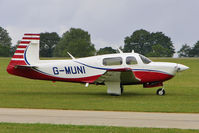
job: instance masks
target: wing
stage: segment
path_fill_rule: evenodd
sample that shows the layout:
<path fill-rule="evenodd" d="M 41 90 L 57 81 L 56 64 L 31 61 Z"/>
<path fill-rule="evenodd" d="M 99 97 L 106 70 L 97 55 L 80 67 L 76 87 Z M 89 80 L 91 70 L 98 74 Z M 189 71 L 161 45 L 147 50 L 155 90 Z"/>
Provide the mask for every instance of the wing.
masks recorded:
<path fill-rule="evenodd" d="M 140 81 L 140 79 L 136 77 L 131 69 L 127 69 L 126 68 L 122 69 L 119 69 L 107 70 L 103 75 L 98 78 L 95 82 L 96 83 L 104 84 L 106 82 L 119 82 L 123 84 L 129 84 L 136 83 Z"/>

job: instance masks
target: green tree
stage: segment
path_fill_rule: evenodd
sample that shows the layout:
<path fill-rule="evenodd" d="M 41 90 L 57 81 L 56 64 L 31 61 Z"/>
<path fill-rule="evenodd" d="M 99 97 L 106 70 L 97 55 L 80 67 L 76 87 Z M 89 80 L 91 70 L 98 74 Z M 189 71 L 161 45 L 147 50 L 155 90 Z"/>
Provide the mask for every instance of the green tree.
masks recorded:
<path fill-rule="evenodd" d="M 6 30 L 1 27 L 0 28 L 0 56 L 6 57 L 10 56 L 10 51 L 11 43 L 11 39 L 7 31 L 8 30 Z"/>
<path fill-rule="evenodd" d="M 55 32 L 50 32 L 52 33 L 47 32 L 45 33 L 41 33 L 40 36 L 40 56 L 43 57 L 51 57 L 53 56 L 53 52 L 56 46 L 60 39 L 59 35 Z"/>
<path fill-rule="evenodd" d="M 145 56 L 154 57 L 164 57 L 167 53 L 168 52 L 163 46 L 159 44 L 156 44 L 152 46 L 152 51 Z"/>
<path fill-rule="evenodd" d="M 141 29 L 142 30 L 138 30 L 134 32 L 133 33 L 130 37 L 127 36 L 124 41 L 125 45 L 124 46 L 124 52 L 131 52 L 133 49 L 135 52 L 139 52 L 139 53 L 144 55 L 148 53 L 150 50 L 151 52 L 151 48 L 149 40 L 150 38 L 150 33 L 148 31 Z"/>
<path fill-rule="evenodd" d="M 61 39 L 57 45 L 56 46 L 54 54 L 56 56 L 62 56 L 60 57 L 68 56 L 67 52 L 70 52 L 73 56 L 78 57 L 84 57 L 94 55 L 96 50 L 95 49 L 94 44 L 91 43 L 90 34 L 87 32 L 79 28 L 71 28 L 71 29 L 63 34 Z"/>
<path fill-rule="evenodd" d="M 192 48 L 186 44 L 182 45 L 182 48 L 177 52 L 179 57 L 190 57 L 191 55 Z"/>
<path fill-rule="evenodd" d="M 11 45 L 10 52 L 10 53 L 11 58 L 14 54 L 17 48 L 20 43 L 20 40 L 18 40 L 16 45 L 12 46 Z"/>
<path fill-rule="evenodd" d="M 103 47 L 105 48 L 101 48 L 97 51 L 97 55 L 107 54 L 116 53 L 116 50 L 111 47 Z"/>
<path fill-rule="evenodd" d="M 157 32 L 155 33 L 151 33 L 150 42 L 151 40 L 151 46 L 157 45 L 157 44 L 161 45 L 164 49 L 164 51 L 156 51 L 157 54 L 162 56 L 159 57 L 172 57 L 175 52 L 175 50 L 172 42 L 170 38 L 169 37 L 164 35 L 165 34 L 161 32 Z"/>
<path fill-rule="evenodd" d="M 124 41 L 125 45 L 124 46 L 124 52 L 131 52 L 133 49 L 134 51 L 147 56 L 151 56 L 166 57 L 172 57 L 175 52 L 173 44 L 170 38 L 166 36 L 161 32 L 151 33 L 145 30 L 141 29 L 134 32 L 133 33 L 130 37 L 127 36 Z"/>
<path fill-rule="evenodd" d="M 195 45 L 194 43 L 194 45 L 190 52 L 190 57 L 199 57 L 199 41 L 197 41 Z"/>

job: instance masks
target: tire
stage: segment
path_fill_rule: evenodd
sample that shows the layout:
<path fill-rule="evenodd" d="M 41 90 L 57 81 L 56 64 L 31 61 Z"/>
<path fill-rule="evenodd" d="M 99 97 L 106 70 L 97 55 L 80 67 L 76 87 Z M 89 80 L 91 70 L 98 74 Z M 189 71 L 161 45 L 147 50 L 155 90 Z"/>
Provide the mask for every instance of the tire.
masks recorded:
<path fill-rule="evenodd" d="M 166 95 L 165 94 L 165 90 L 161 88 L 157 90 L 156 94 L 160 96 Z"/>

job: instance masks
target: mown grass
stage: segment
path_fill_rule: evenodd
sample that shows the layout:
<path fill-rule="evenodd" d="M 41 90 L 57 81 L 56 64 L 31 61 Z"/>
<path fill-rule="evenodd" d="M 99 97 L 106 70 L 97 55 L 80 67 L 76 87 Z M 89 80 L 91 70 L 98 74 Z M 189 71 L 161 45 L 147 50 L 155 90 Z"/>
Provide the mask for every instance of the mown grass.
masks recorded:
<path fill-rule="evenodd" d="M 99 126 L 83 126 L 65 125 L 60 125 L 42 124 L 25 124 L 7 123 L 0 123 L 0 133 L 64 133 L 62 132 L 71 133 L 199 133 L 199 130 L 190 130 L 172 129 L 168 129 L 150 128 L 135 128 L 117 127 Z"/>
<path fill-rule="evenodd" d="M 49 81 L 32 80 L 7 74 L 6 69 L 10 59 L 8 58 L 0 58 L 0 107 L 15 108 L 37 108 L 60 109 L 85 110 L 104 110 L 127 111 L 133 111 L 156 112 L 194 112 L 199 113 L 199 73 L 198 69 L 199 63 L 199 59 L 152 59 L 158 61 L 167 61 L 172 62 L 181 63 L 190 67 L 190 69 L 182 73 L 178 73 L 176 77 L 164 83 L 165 86 L 166 94 L 165 96 L 159 96 L 155 95 L 157 88 L 144 88 L 140 85 L 135 86 L 124 86 L 125 91 L 122 96 L 110 96 L 106 94 L 106 86 L 99 86 L 91 85 L 87 88 L 82 84 L 69 83 L 63 82 L 59 82 L 53 83 Z"/>

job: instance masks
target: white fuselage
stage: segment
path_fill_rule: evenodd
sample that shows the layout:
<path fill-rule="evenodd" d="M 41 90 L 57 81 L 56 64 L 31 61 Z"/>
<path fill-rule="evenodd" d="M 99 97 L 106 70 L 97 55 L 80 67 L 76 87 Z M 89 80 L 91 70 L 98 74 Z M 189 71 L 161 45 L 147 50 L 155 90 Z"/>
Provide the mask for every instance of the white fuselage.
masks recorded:
<path fill-rule="evenodd" d="M 70 60 L 42 60 L 37 64 L 34 65 L 38 66 L 37 70 L 41 72 L 50 76 L 61 78 L 81 78 L 95 76 L 104 74 L 107 70 L 116 69 L 129 68 L 134 72 L 138 71 L 142 71 L 157 72 L 167 74 L 173 76 L 174 76 L 177 71 L 177 66 L 179 66 L 175 63 L 157 62 L 151 62 L 147 64 L 146 65 L 137 53 L 120 53 L 118 54 L 112 54 L 95 56 L 82 58 Z M 102 61 L 106 58 L 114 58 L 117 57 L 121 57 L 122 61 L 121 65 L 104 65 Z M 129 65 L 126 62 L 126 58 L 131 56 L 135 57 L 136 61 L 137 59 L 137 64 Z"/>

